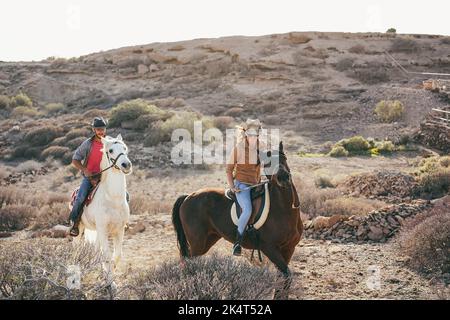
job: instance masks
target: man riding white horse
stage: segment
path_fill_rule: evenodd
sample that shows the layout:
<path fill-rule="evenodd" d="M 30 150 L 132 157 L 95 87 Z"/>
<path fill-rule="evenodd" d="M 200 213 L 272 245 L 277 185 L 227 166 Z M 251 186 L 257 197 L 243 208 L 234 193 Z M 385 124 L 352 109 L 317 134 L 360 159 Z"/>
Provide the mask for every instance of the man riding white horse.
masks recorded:
<path fill-rule="evenodd" d="M 102 140 L 106 135 L 106 131 L 107 121 L 101 117 L 95 117 L 92 122 L 91 125 L 94 135 L 83 142 L 76 150 L 72 159 L 72 165 L 74 166 L 82 172 L 83 178 L 81 185 L 79 189 L 70 214 L 70 222 L 71 226 L 70 235 L 75 237 L 79 235 L 79 225 L 85 201 L 90 192 L 98 183 L 100 179 L 100 165 L 103 154 L 102 150 L 103 146 Z M 129 196 L 127 192 L 127 201 L 129 201 Z"/>

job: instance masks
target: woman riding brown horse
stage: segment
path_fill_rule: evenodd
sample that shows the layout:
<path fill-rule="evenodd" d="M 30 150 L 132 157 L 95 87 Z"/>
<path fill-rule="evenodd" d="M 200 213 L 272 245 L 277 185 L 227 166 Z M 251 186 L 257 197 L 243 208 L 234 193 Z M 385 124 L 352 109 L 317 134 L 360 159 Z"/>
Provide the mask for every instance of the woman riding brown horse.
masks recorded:
<path fill-rule="evenodd" d="M 299 242 L 303 231 L 303 225 L 300 217 L 299 200 L 287 162 L 287 158 L 283 151 L 283 146 L 281 141 L 278 152 L 274 151 L 271 156 L 272 162 L 278 156 L 278 169 L 275 174 L 267 176 L 269 180 L 270 208 L 267 220 L 258 231 L 258 244 L 245 234 L 242 244 L 245 249 L 260 249 L 284 276 L 284 289 L 275 291 L 275 298 L 287 298 L 291 282 L 291 275 L 288 266 L 296 246 Z M 236 235 L 236 227 L 233 222 L 230 213 L 233 202 L 225 196 L 225 191 L 221 189 L 208 188 L 199 190 L 189 195 L 180 196 L 175 202 L 172 213 L 172 220 L 177 236 L 178 245 L 182 259 L 204 255 L 221 237 L 233 243 Z"/>

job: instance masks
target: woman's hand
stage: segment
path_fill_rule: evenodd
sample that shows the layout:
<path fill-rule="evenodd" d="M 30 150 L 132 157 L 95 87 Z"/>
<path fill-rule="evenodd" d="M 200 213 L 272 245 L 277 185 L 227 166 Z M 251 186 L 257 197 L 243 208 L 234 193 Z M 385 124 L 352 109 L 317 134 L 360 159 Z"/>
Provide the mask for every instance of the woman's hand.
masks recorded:
<path fill-rule="evenodd" d="M 230 189 L 234 190 L 233 191 L 233 192 L 238 193 L 242 191 L 238 188 L 234 187 Z"/>

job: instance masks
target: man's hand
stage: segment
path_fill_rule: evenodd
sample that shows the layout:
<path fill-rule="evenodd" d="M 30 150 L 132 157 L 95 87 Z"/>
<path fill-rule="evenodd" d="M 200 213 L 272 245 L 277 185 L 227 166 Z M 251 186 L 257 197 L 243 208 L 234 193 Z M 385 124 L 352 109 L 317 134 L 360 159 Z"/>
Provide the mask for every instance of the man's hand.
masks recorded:
<path fill-rule="evenodd" d="M 91 172 L 86 168 L 83 168 L 82 171 L 84 175 L 84 176 L 89 178 L 91 176 Z"/>

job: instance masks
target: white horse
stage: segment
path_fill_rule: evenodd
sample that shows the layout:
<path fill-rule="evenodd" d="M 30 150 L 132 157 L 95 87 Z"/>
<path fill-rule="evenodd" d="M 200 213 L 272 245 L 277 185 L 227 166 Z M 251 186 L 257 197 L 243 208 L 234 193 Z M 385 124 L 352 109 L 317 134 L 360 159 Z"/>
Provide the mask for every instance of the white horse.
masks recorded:
<path fill-rule="evenodd" d="M 84 233 L 85 240 L 94 241 L 101 251 L 104 258 L 104 263 L 103 265 L 109 279 L 120 261 L 122 254 L 122 250 L 125 228 L 129 220 L 130 212 L 126 197 L 126 180 L 125 176 L 132 172 L 132 164 L 127 155 L 128 149 L 123 140 L 120 134 L 115 138 L 110 137 L 102 138 L 103 148 L 102 150 L 103 154 L 100 166 L 102 173 L 98 188 L 90 204 L 84 208 L 79 228 L 80 233 L 76 240 L 81 241 Z M 111 254 L 109 238 L 113 239 L 113 253 Z"/>

